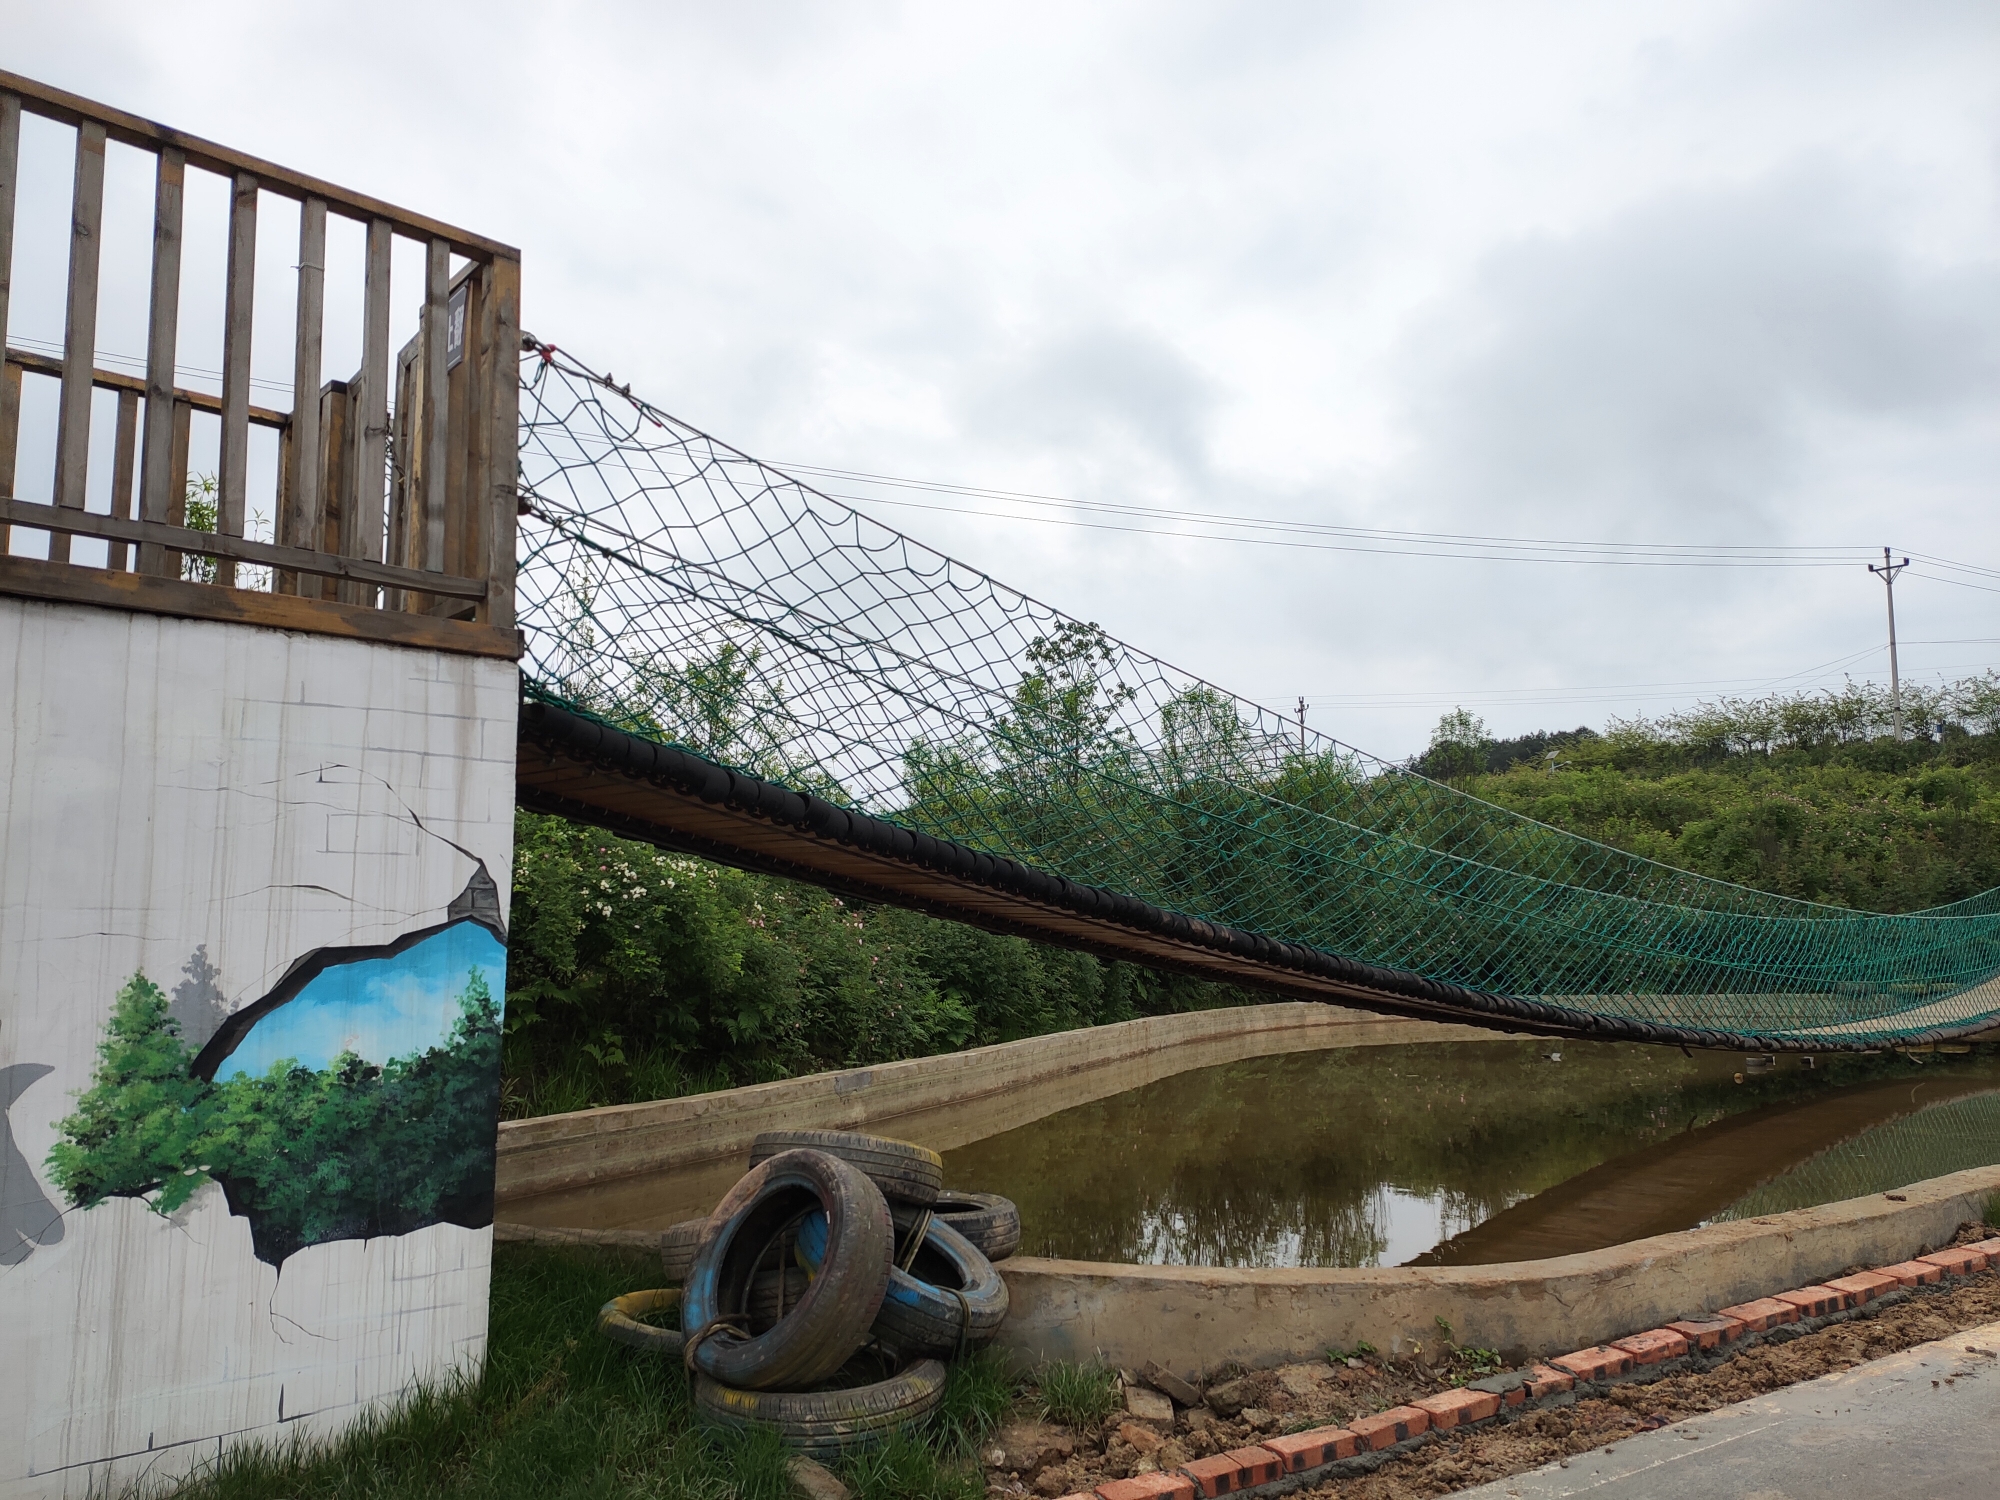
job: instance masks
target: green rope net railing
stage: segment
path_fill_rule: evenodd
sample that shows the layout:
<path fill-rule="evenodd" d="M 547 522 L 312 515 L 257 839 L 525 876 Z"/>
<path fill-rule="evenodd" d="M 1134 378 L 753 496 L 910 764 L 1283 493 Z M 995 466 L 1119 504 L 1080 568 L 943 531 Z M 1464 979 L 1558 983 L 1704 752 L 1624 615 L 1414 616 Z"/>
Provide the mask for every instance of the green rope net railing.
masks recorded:
<path fill-rule="evenodd" d="M 1692 875 L 1529 820 L 1315 733 L 1158 660 L 879 523 L 648 405 L 550 346 L 532 344 L 523 369 L 521 617 L 528 695 L 880 819 L 1206 921 L 1492 995 L 1535 1000 L 1632 1035 L 1644 1028 L 1826 1050 L 1967 1031 L 2000 1012 L 2000 891 L 1912 915 L 1883 916 L 1815 905 Z"/>

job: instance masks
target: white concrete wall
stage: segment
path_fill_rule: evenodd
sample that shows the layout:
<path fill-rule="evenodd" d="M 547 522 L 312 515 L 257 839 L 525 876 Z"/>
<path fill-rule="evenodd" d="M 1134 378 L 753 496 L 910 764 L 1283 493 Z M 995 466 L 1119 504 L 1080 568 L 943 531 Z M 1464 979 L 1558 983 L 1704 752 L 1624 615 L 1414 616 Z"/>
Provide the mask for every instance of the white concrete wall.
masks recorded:
<path fill-rule="evenodd" d="M 60 1122 L 91 1082 L 113 997 L 136 971 L 162 986 L 198 1042 L 221 1014 L 264 997 L 297 958 L 323 946 L 373 945 L 439 922 L 482 860 L 506 904 L 511 863 L 516 675 L 513 664 L 246 627 L 0 598 L 0 660 L 10 691 L 0 722 L 0 1170 L 0 1497 L 79 1495 L 182 1473 L 233 1440 L 329 1431 L 419 1380 L 478 1365 L 485 1345 L 491 1230 L 440 1223 L 399 1235 L 313 1244 L 273 1266 L 253 1256 L 250 1230 L 211 1182 L 169 1218 L 134 1196 L 68 1208 L 46 1165 Z"/>

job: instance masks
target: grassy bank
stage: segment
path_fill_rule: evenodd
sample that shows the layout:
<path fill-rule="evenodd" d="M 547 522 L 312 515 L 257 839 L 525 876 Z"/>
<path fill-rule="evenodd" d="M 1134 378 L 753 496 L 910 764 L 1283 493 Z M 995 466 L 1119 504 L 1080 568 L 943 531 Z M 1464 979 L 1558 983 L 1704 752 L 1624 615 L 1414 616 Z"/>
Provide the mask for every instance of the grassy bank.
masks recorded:
<path fill-rule="evenodd" d="M 331 1444 L 236 1448 L 213 1470 L 175 1492 L 176 1500 L 418 1500 L 515 1500 L 566 1500 L 615 1495 L 661 1500 L 790 1500 L 783 1448 L 769 1431 L 740 1435 L 709 1432 L 693 1424 L 687 1379 L 676 1362 L 616 1346 L 593 1332 L 594 1313 L 608 1298 L 658 1281 L 656 1260 L 500 1245 L 495 1254 L 489 1355 L 483 1375 L 458 1387 L 424 1392 L 389 1415 L 358 1425 Z M 973 1450 L 1012 1397 L 1012 1384 L 992 1360 L 974 1359 L 954 1365 L 942 1407 L 920 1438 L 901 1440 L 841 1467 L 842 1476 L 861 1500 L 972 1500 L 985 1493 Z"/>

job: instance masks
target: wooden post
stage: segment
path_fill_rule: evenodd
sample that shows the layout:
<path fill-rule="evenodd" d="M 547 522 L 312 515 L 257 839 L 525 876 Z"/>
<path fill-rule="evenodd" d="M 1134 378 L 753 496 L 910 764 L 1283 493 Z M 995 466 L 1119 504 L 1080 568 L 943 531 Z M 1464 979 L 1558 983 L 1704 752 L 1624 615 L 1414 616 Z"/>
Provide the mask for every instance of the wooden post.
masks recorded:
<path fill-rule="evenodd" d="M 0 497 L 15 498 L 15 476 L 22 374 L 21 367 L 11 364 L 0 364 Z M 10 526 L 0 522 L 0 558 L 8 555 L 11 543 Z"/>
<path fill-rule="evenodd" d="M 21 370 L 3 362 L 8 325 L 21 100 L 17 95 L 0 92 L 0 496 L 13 498 L 18 426 Z M 10 526 L 0 522 L 0 558 L 7 555 L 10 548 Z"/>
<path fill-rule="evenodd" d="M 515 544 L 518 483 L 519 321 L 520 261 L 514 257 L 497 255 L 490 264 L 483 319 L 487 334 L 483 348 L 486 441 L 475 471 L 474 501 L 485 514 L 487 551 L 482 572 L 489 587 L 481 618 L 492 627 L 512 631 L 515 627 Z"/>
<path fill-rule="evenodd" d="M 58 424 L 54 493 L 55 504 L 81 510 L 85 505 L 93 384 L 106 134 L 103 123 L 87 119 L 78 126 L 73 197 L 65 339 Z M 51 561 L 67 561 L 71 550 L 68 535 L 51 532 L 48 555 Z"/>
<path fill-rule="evenodd" d="M 421 439 L 423 448 L 422 479 L 423 569 L 434 572 L 444 571 L 446 523 L 447 353 L 450 256 L 447 242 L 434 238 L 428 245 L 426 302 L 422 322 Z M 437 601 L 426 598 L 419 607 L 430 608 Z"/>
<path fill-rule="evenodd" d="M 463 297 L 459 364 L 448 372 L 444 423 L 448 437 L 446 457 L 446 527 L 445 572 L 461 577 L 476 574 L 484 556 L 481 506 L 468 503 L 467 487 L 473 447 L 483 428 L 483 416 L 477 334 L 484 284 L 484 268 L 476 264 L 463 269 L 455 279 L 453 295 Z M 431 612 L 459 619 L 475 619 L 478 606 L 468 600 L 440 599 Z"/>
<path fill-rule="evenodd" d="M 279 445 L 277 471 L 276 523 L 274 531 L 281 534 L 286 528 L 286 517 L 295 511 L 292 495 L 295 467 L 292 457 L 293 424 L 287 423 L 279 432 Z M 271 589 L 273 593 L 297 595 L 302 574 L 291 569 L 274 569 L 271 574 Z M 279 535 L 277 539 L 281 545 L 295 545 Z"/>
<path fill-rule="evenodd" d="M 118 406 L 115 436 L 114 464 L 110 515 L 120 518 L 130 518 L 133 513 L 133 489 L 137 441 L 139 397 L 134 390 L 121 390 L 118 394 Z M 107 569 L 124 572 L 128 566 L 128 543 L 110 540 L 107 544 Z"/>
<path fill-rule="evenodd" d="M 346 543 L 350 506 L 347 460 L 352 447 L 348 427 L 352 406 L 347 383 L 329 382 L 320 394 L 320 460 L 321 532 L 313 546 L 335 555 L 350 555 Z M 333 587 L 323 583 L 318 598 L 333 598 Z"/>
<path fill-rule="evenodd" d="M 230 220 L 224 322 L 221 429 L 217 477 L 217 534 L 239 537 L 244 535 L 247 491 L 249 400 L 258 188 L 256 177 L 240 171 L 234 179 Z M 221 557 L 216 566 L 216 583 L 227 588 L 235 585 L 235 562 Z"/>
<path fill-rule="evenodd" d="M 164 522 L 175 505 L 184 502 L 184 485 L 174 481 L 175 381 L 185 158 L 181 149 L 165 146 L 158 155 L 150 295 L 140 515 L 143 519 Z M 155 543 L 140 544 L 138 571 L 155 576 L 179 576 L 179 562 Z"/>
<path fill-rule="evenodd" d="M 170 525 L 185 526 L 190 436 L 192 408 L 187 402 L 174 398 L 171 402 L 172 421 L 171 425 L 169 471 L 170 497 L 165 519 Z M 169 577 L 180 578 L 185 575 L 185 553 L 166 551 L 164 567 Z"/>
<path fill-rule="evenodd" d="M 0 346 L 5 346 L 11 283 L 11 271 L 18 161 L 21 102 L 17 95 L 0 92 Z"/>
<path fill-rule="evenodd" d="M 357 471 L 348 482 L 354 510 L 350 555 L 383 560 L 385 467 L 390 371 L 390 258 L 392 231 L 389 221 L 374 218 L 368 225 L 364 306 L 363 361 L 358 392 L 360 409 L 351 417 L 358 428 L 356 451 Z M 375 585 L 342 583 L 342 600 L 373 607 L 377 601 Z"/>
<path fill-rule="evenodd" d="M 418 411 L 414 388 L 419 377 L 420 333 L 398 352 L 395 368 L 395 397 L 391 419 L 393 438 L 389 468 L 389 502 L 384 560 L 405 567 L 420 565 L 415 556 L 422 534 L 420 520 L 412 522 L 416 480 L 412 459 L 421 449 L 415 433 Z M 387 587 L 381 594 L 381 608 L 387 611 L 404 611 L 409 600 L 405 590 Z"/>
<path fill-rule="evenodd" d="M 287 430 L 287 503 L 279 519 L 280 543 L 318 548 L 320 531 L 320 484 L 323 467 L 320 437 L 326 202 L 321 198 L 307 198 L 301 208 L 292 422 Z M 301 575 L 294 585 L 303 596 L 320 597 L 320 579 Z"/>

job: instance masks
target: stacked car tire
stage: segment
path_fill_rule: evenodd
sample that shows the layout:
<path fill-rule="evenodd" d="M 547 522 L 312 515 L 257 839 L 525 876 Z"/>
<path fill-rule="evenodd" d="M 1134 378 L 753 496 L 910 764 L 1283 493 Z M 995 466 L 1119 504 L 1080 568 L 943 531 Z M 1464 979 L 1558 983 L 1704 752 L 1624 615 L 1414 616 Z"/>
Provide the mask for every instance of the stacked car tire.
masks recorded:
<path fill-rule="evenodd" d="M 778 1131 L 754 1139 L 749 1169 L 707 1218 L 674 1225 L 660 1237 L 665 1278 L 680 1285 L 616 1298 L 598 1316 L 605 1335 L 633 1347 L 678 1355 L 693 1375 L 695 1408 L 712 1425 L 775 1425 L 792 1446 L 815 1458 L 834 1457 L 924 1419 L 943 1396 L 946 1361 L 991 1341 L 1007 1312 L 1007 1289 L 992 1263 L 1013 1253 L 1020 1241 L 1019 1213 L 1004 1197 L 943 1191 L 941 1157 L 918 1145 L 850 1131 Z"/>

